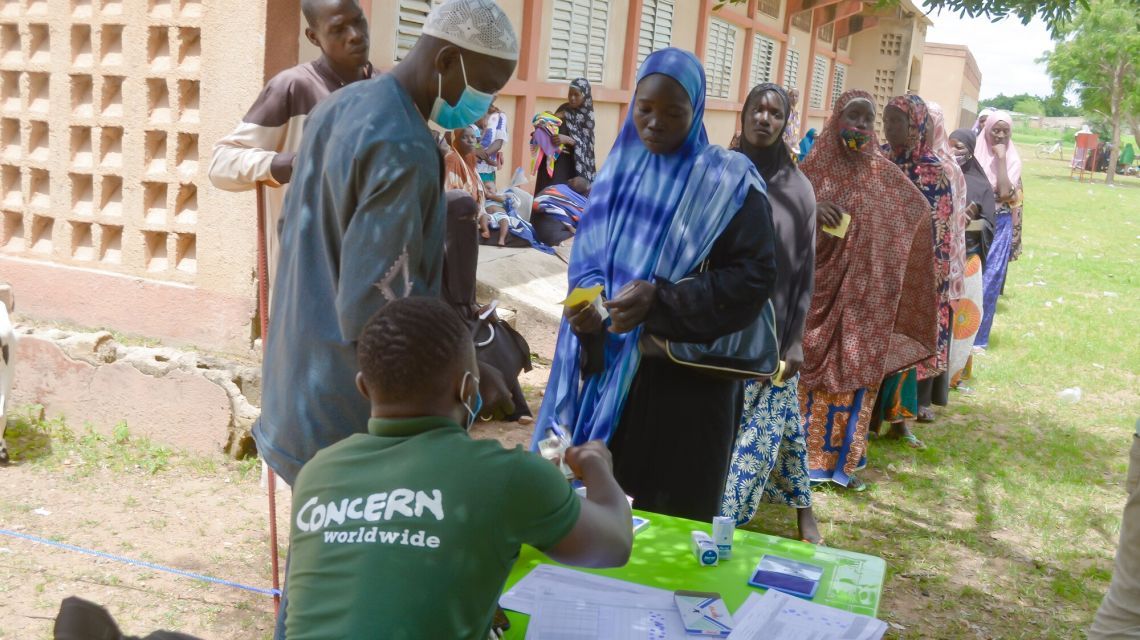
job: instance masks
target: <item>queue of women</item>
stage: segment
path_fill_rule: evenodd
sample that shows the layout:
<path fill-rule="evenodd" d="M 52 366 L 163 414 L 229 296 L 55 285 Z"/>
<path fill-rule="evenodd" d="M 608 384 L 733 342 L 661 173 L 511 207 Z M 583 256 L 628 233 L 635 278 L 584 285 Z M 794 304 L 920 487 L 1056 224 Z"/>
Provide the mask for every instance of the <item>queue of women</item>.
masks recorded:
<path fill-rule="evenodd" d="M 1017 257 L 1020 233 L 1020 162 L 1012 141 L 1009 114 L 991 113 L 978 134 L 963 128 L 947 135 L 941 110 L 913 94 L 893 99 L 881 114 L 886 144 L 876 142 L 876 103 L 866 91 L 848 90 L 836 100 L 833 112 L 801 163 L 784 139 L 793 106 L 785 90 L 774 84 L 760 84 L 746 97 L 738 139 L 730 150 L 711 144 L 704 129 L 705 73 L 694 54 L 673 48 L 656 51 L 642 64 L 628 115 L 607 160 L 599 170 L 575 238 L 569 266 L 569 289 L 602 285 L 604 304 L 566 308 L 534 439 L 544 439 L 551 424 L 567 427 L 575 444 L 602 438 L 613 454 L 615 476 L 639 509 L 702 520 L 725 514 L 747 524 L 763 501 L 796 508 L 801 539 L 824 543 L 812 510 L 812 485 L 827 482 L 858 491 L 866 486 L 856 474 L 867 465 L 868 440 L 889 424 L 880 438 L 922 448 L 912 423 L 934 421 L 933 405 L 946 405 L 949 389 L 968 380 L 973 346 L 986 347 L 1008 261 Z M 772 379 L 741 380 L 713 375 L 642 349 L 648 337 L 687 343 L 708 343 L 754 323 L 771 300 L 783 371 Z"/>

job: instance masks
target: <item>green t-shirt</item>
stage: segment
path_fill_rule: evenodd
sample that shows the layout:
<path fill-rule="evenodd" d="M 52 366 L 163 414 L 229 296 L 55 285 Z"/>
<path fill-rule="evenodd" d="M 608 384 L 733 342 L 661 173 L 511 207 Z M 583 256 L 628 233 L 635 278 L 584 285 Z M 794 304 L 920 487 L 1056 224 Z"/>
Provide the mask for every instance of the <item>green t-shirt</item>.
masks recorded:
<path fill-rule="evenodd" d="M 518 448 L 506 450 L 498 442 L 473 440 L 458 424 L 443 418 L 432 417 L 404 420 L 370 420 L 368 434 L 356 434 L 319 452 L 302 468 L 293 489 L 291 553 L 288 575 L 287 639 L 292 640 L 360 638 L 434 638 L 486 640 L 498 597 L 523 542 L 541 549 L 554 545 L 569 533 L 579 517 L 580 501 L 557 468 L 538 456 Z"/>

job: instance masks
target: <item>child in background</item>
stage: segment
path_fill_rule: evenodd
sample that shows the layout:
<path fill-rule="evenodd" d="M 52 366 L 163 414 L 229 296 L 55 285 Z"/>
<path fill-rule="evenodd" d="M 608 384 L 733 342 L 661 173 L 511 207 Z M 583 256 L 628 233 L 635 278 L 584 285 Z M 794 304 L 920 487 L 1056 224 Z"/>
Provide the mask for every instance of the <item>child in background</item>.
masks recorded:
<path fill-rule="evenodd" d="M 479 147 L 476 153 L 477 162 L 476 170 L 489 193 L 494 193 L 496 189 L 496 178 L 498 169 L 502 166 L 503 158 L 502 149 L 509 139 L 507 128 L 507 118 L 493 103 L 487 113 L 476 124 L 479 129 Z"/>
<path fill-rule="evenodd" d="M 506 240 L 510 230 L 510 217 L 501 201 L 495 199 L 503 196 L 488 193 L 484 210 L 479 215 L 479 224 L 481 236 L 487 239 L 491 238 L 491 229 L 498 230 L 498 246 L 506 247 Z"/>

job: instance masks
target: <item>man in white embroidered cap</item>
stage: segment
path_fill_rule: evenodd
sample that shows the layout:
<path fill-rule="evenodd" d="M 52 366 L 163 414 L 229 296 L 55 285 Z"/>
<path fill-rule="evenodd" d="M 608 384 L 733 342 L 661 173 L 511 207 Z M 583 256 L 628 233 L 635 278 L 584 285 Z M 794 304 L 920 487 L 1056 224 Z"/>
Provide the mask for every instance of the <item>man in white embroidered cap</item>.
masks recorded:
<path fill-rule="evenodd" d="M 519 51 L 517 36 L 505 13 L 493 0 L 450 0 L 432 11 L 414 48 L 389 74 L 345 87 L 320 104 L 309 116 L 281 217 L 280 254 L 272 297 L 272 316 L 263 359 L 263 412 L 252 430 L 260 456 L 291 486 L 301 467 L 319 450 L 366 428 L 370 408 L 355 390 L 355 342 L 367 319 L 389 302 L 413 295 L 440 295 L 446 225 L 442 159 L 427 123 L 431 119 L 446 130 L 468 126 L 484 115 L 492 99 L 514 73 Z M 502 407 L 486 407 L 489 414 Z"/>
<path fill-rule="evenodd" d="M 260 455 L 279 476 L 292 486 L 301 467 L 319 450 L 367 429 L 370 405 L 356 390 L 356 342 L 367 320 L 389 302 L 414 295 L 438 296 L 441 288 L 445 224 L 442 158 L 426 121 L 431 120 L 447 130 L 471 125 L 484 115 L 494 96 L 513 75 L 519 52 L 517 36 L 505 13 L 493 0 L 451 0 L 433 10 L 414 49 L 388 74 L 342 88 L 310 113 L 296 158 L 290 190 L 282 207 L 279 256 L 271 303 L 273 313 L 264 347 L 262 412 L 252 432 Z M 274 638 L 284 638 L 283 614 Z"/>

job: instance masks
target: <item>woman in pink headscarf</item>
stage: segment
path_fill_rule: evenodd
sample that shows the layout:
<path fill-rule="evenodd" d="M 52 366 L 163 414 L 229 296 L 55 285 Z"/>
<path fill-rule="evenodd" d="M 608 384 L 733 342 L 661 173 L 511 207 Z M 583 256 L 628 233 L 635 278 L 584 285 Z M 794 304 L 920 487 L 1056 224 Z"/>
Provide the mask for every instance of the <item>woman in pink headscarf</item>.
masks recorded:
<path fill-rule="evenodd" d="M 994 236 L 985 264 L 984 273 L 983 312 L 982 320 L 974 345 L 983 349 L 987 347 L 996 309 L 997 299 L 1004 287 L 1009 262 L 1018 258 L 1021 248 L 1022 202 L 1021 161 L 1016 148 L 1011 141 L 1012 119 L 1006 111 L 996 111 L 987 118 L 977 142 L 974 155 L 986 174 L 994 191 L 998 206 Z"/>
<path fill-rule="evenodd" d="M 927 102 L 929 121 L 927 131 L 931 148 L 950 180 L 952 190 L 953 212 L 950 220 L 949 299 L 952 307 L 951 328 L 952 335 L 949 357 L 949 367 L 945 374 L 951 387 L 956 374 L 962 371 L 970 354 L 974 333 L 964 334 L 958 323 L 960 300 L 976 293 L 975 308 L 981 308 L 980 288 L 967 288 L 967 262 L 966 231 L 970 219 L 967 182 L 964 173 L 952 153 L 945 125 L 945 117 L 941 106 L 935 102 Z M 923 398 L 921 394 L 919 412 L 923 411 Z M 929 412 L 930 405 L 924 405 Z"/>

